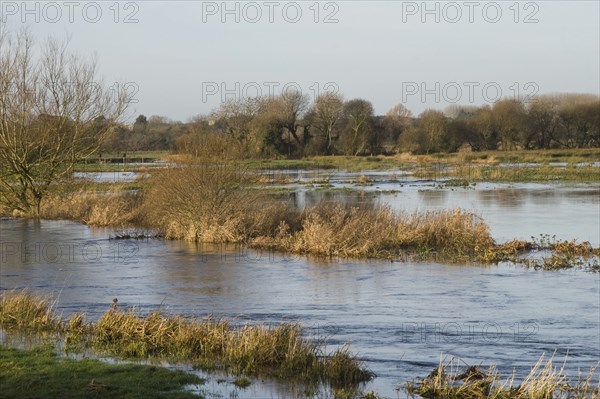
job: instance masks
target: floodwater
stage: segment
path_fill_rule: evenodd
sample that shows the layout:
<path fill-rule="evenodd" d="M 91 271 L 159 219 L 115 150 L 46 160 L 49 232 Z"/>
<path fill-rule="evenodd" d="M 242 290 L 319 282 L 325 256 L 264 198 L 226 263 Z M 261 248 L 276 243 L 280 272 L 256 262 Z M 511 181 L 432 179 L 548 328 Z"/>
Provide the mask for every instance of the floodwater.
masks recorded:
<path fill-rule="evenodd" d="M 91 228 L 67 221 L 40 221 L 6 219 L 0 221 L 0 291 L 27 287 L 37 292 L 54 294 L 64 315 L 84 309 L 93 319 L 106 310 L 115 296 L 122 306 L 137 306 L 142 313 L 165 305 L 168 311 L 198 316 L 214 315 L 232 318 L 236 324 L 301 321 L 310 337 L 326 336 L 329 349 L 347 342 L 377 377 L 365 387 L 388 397 L 405 397 L 394 388 L 405 382 L 428 374 L 443 357 L 457 356 L 472 364 L 496 364 L 506 377 L 514 370 L 521 379 L 542 354 L 554 355 L 559 366 L 567 356 L 565 370 L 570 374 L 596 365 L 600 358 L 600 275 L 573 269 L 559 272 L 534 271 L 509 264 L 494 266 L 463 266 L 428 263 L 313 259 L 307 257 L 258 252 L 231 246 L 213 246 L 155 240 L 122 241 L 109 239 L 113 230 Z M 351 203 L 365 201 L 389 204 L 395 209 L 420 210 L 457 207 L 476 210 L 489 224 L 497 241 L 549 234 L 564 239 L 576 238 L 600 245 L 600 192 L 597 185 L 479 184 L 470 188 L 440 188 L 438 183 L 413 181 L 388 181 L 383 177 L 357 192 L 344 190 L 342 179 L 327 191 L 300 189 L 292 196 L 300 207 L 320 200 L 341 199 Z M 255 381 L 249 389 L 236 392 L 240 398 L 296 397 L 296 388 L 269 381 Z M 227 391 L 214 377 L 207 390 Z"/>
<path fill-rule="evenodd" d="M 139 173 L 130 171 L 116 171 L 100 172 L 76 172 L 72 174 L 74 178 L 82 179 L 86 179 L 101 183 L 109 183 L 130 182 L 134 181 L 140 176 Z"/>

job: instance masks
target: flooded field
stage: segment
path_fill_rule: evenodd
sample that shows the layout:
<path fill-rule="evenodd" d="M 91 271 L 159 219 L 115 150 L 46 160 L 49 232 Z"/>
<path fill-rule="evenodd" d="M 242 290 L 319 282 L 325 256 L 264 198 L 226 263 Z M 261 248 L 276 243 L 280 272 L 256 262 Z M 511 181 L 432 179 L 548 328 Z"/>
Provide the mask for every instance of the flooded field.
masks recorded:
<path fill-rule="evenodd" d="M 100 183 L 107 183 L 130 182 L 135 181 L 140 175 L 139 173 L 130 171 L 111 171 L 107 172 L 76 172 L 72 174 L 74 178 L 91 180 Z"/>
<path fill-rule="evenodd" d="M 347 343 L 377 376 L 367 387 L 389 397 L 405 396 L 395 390 L 400 383 L 429 374 L 442 357 L 459 356 L 469 363 L 497 364 L 504 376 L 515 370 L 518 378 L 523 378 L 542 354 L 555 355 L 559 364 L 567 356 L 565 371 L 575 375 L 578 369 L 594 366 L 600 358 L 600 275 L 574 270 L 555 272 L 536 271 L 509 264 L 489 266 L 379 261 L 325 260 L 299 256 L 252 251 L 242 247 L 188 244 L 154 239 L 132 241 L 110 240 L 113 230 L 92 228 L 69 221 L 1 220 L 0 291 L 29 287 L 35 292 L 55 294 L 58 308 L 66 314 L 84 309 L 92 319 L 101 315 L 116 296 L 121 306 L 135 306 L 143 312 L 165 306 L 168 311 L 201 317 L 208 315 L 229 317 L 237 324 L 301 321 L 309 337 L 327 336 L 330 348 Z M 445 187 L 442 183 L 383 173 L 368 174 L 365 184 L 357 185 L 350 175 L 328 176 L 328 189 L 311 189 L 301 183 L 290 196 L 299 207 L 330 199 L 388 204 L 398 210 L 421 210 L 460 207 L 477 211 L 489 225 L 497 241 L 548 234 L 557 238 L 587 240 L 597 247 L 600 243 L 600 191 L 597 185 L 503 184 L 479 184 L 469 187 Z M 237 392 L 241 398 L 298 397 L 302 390 L 268 381 L 256 381 L 246 390 Z M 208 390 L 225 393 L 229 389 L 215 378 L 208 382 Z"/>

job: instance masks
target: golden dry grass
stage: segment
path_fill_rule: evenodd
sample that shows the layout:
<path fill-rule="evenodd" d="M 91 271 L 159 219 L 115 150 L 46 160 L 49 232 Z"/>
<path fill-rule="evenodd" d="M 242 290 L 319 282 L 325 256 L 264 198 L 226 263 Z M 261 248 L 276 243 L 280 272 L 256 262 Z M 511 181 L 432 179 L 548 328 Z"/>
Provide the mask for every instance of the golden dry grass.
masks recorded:
<path fill-rule="evenodd" d="M 14 292 L 3 295 L 0 301 L 0 325 L 5 329 L 25 329 L 35 331 L 53 332 L 62 330 L 62 324 L 60 318 L 53 310 L 54 305 L 48 297 L 43 297 L 33 294 L 26 290 L 17 293 Z"/>
<path fill-rule="evenodd" d="M 256 204 L 257 195 L 245 189 L 252 181 L 250 176 L 242 169 L 234 165 L 222 164 L 190 164 L 185 167 L 174 167 L 160 172 L 152 179 L 143 207 L 147 223 L 160 229 L 166 238 L 218 243 L 225 242 L 241 242 L 244 237 L 245 217 Z"/>
<path fill-rule="evenodd" d="M 133 224 L 139 221 L 139 215 L 138 211 L 140 200 L 137 194 L 121 190 L 111 190 L 107 192 L 101 192 L 85 191 L 79 190 L 79 191 L 68 193 L 54 194 L 50 196 L 42 203 L 41 212 L 41 217 L 47 219 L 67 219 L 79 221 L 86 224 L 94 226 L 112 226 L 119 227 Z"/>
<path fill-rule="evenodd" d="M 458 209 L 445 211 L 433 211 L 418 213 L 397 213 L 386 207 L 362 208 L 323 203 L 305 211 L 301 218 L 300 228 L 293 229 L 284 222 L 280 224 L 274 237 L 257 237 L 250 244 L 256 247 L 327 256 L 352 257 L 384 257 L 398 254 L 405 251 L 427 254 L 434 252 L 456 259 L 466 257 L 474 257 L 486 250 L 494 247 L 495 243 L 491 237 L 488 226 L 478 217 L 471 212 Z"/>
<path fill-rule="evenodd" d="M 591 368 L 588 373 L 579 373 L 575 378 L 571 378 L 565 374 L 563 368 L 557 369 L 554 365 L 554 358 L 550 357 L 546 362 L 544 355 L 542 355 L 520 385 L 514 387 L 514 375 L 502 382 L 495 366 L 491 366 L 487 369 L 477 366 L 468 366 L 456 359 L 452 359 L 448 361 L 440 360 L 438 367 L 426 377 L 416 382 L 410 382 L 405 385 L 405 389 L 409 394 L 431 399 L 556 399 L 560 398 L 581 399 L 600 399 L 600 377 L 595 368 Z"/>

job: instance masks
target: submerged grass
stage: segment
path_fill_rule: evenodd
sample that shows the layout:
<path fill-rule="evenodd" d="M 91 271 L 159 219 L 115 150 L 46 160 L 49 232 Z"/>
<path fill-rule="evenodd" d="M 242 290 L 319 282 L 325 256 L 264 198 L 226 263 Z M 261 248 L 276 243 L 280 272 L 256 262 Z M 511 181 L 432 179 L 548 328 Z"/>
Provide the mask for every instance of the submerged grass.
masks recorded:
<path fill-rule="evenodd" d="M 578 268 L 593 272 L 600 272 L 600 248 L 595 248 L 588 242 L 578 242 L 575 240 L 566 240 L 562 241 L 548 235 L 541 235 L 540 238 L 532 237 L 532 241 L 518 240 L 513 240 L 493 247 L 485 251 L 481 256 L 481 260 L 485 262 L 493 262 L 508 261 L 536 269 L 540 269 L 552 271 L 565 269 Z M 534 258 L 526 258 L 523 256 L 532 253 L 539 253 L 548 255 Z"/>
<path fill-rule="evenodd" d="M 303 337 L 301 325 L 294 323 L 285 323 L 274 327 L 257 325 L 253 326 L 234 327 L 226 320 L 215 320 L 210 318 L 199 320 L 176 315 L 166 315 L 158 311 L 143 316 L 136 313 L 133 309 L 127 310 L 112 308 L 105 312 L 95 324 L 86 322 L 83 314 L 77 313 L 65 322 L 52 310 L 47 300 L 26 291 L 5 293 L 0 300 L 0 326 L 6 330 L 17 329 L 21 331 L 37 332 L 42 324 L 45 330 L 50 330 L 65 337 L 67 346 L 73 348 L 90 347 L 99 352 L 126 358 L 145 358 L 152 357 L 165 358 L 175 361 L 192 361 L 203 368 L 224 369 L 240 375 L 264 375 L 283 379 L 330 383 L 334 386 L 354 385 L 371 379 L 374 375 L 363 367 L 362 362 L 352 355 L 347 347 L 343 347 L 330 354 L 325 353 L 324 343 L 310 341 Z"/>
<path fill-rule="evenodd" d="M 469 366 L 456 359 L 452 359 L 448 361 L 440 360 L 440 364 L 426 377 L 420 380 L 407 383 L 404 388 L 409 395 L 430 399 L 560 399 L 600 399 L 600 374 L 592 367 L 587 374 L 580 373 L 576 379 L 569 378 L 562 368 L 558 369 L 554 366 L 552 357 L 546 361 L 543 354 L 520 385 L 514 387 L 514 375 L 505 381 L 501 381 L 501 377 L 494 366 L 487 368 L 479 366 Z"/>
<path fill-rule="evenodd" d="M 83 398 L 166 399 L 200 398 L 184 388 L 189 384 L 202 384 L 203 380 L 197 376 L 179 371 L 171 371 L 161 367 L 130 364 L 113 365 L 90 359 L 76 360 L 58 357 L 51 347 L 42 347 L 26 350 L 10 349 L 0 345 L 0 398 L 70 398 L 74 399 Z"/>

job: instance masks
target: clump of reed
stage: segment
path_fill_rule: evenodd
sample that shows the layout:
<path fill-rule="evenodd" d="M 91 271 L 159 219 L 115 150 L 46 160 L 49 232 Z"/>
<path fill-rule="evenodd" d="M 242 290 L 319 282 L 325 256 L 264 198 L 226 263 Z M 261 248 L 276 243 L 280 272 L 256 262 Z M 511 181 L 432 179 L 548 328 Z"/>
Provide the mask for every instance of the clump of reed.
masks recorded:
<path fill-rule="evenodd" d="M 205 163 L 191 164 L 162 171 L 152 178 L 146 193 L 141 213 L 145 215 L 145 225 L 158 230 L 166 239 L 181 239 L 189 241 L 213 243 L 244 243 L 256 237 L 273 235 L 281 222 L 294 226 L 298 224 L 300 213 L 289 204 L 274 199 L 254 188 L 261 178 L 235 162 L 228 163 Z"/>
<path fill-rule="evenodd" d="M 225 369 L 241 375 L 263 375 L 286 379 L 297 379 L 309 382 L 323 381 L 335 385 L 354 385 L 371 379 L 373 375 L 345 346 L 329 354 L 325 352 L 324 341 L 306 339 L 299 323 L 285 323 L 275 326 L 253 325 L 233 327 L 228 320 L 195 319 L 177 315 L 167 315 L 158 310 L 144 316 L 137 313 L 133 309 L 125 310 L 112 307 L 104 313 L 96 323 L 87 323 L 82 313 L 75 313 L 66 322 L 57 315 L 47 300 L 25 291 L 4 294 L 0 302 L 0 328 L 16 328 L 26 332 L 50 331 L 63 335 L 68 346 L 77 347 L 86 346 L 100 352 L 121 357 L 134 358 L 158 357 L 178 361 L 191 361 L 209 368 Z"/>
<path fill-rule="evenodd" d="M 232 327 L 228 321 L 211 319 L 195 320 L 176 315 L 171 317 L 157 311 L 141 317 L 132 310 L 124 311 L 112 309 L 105 313 L 98 322 L 93 332 L 93 346 L 99 350 L 105 350 L 114 355 L 140 358 L 148 356 L 195 360 L 199 364 L 228 369 L 236 374 L 274 376 L 278 378 L 311 380 L 320 379 L 331 383 L 355 384 L 372 379 L 371 373 L 363 368 L 362 363 L 350 354 L 349 350 L 343 348 L 328 356 L 324 355 L 322 345 L 316 342 L 311 342 L 302 337 L 302 327 L 296 323 L 286 323 L 275 326 L 247 325 L 238 328 Z"/>
<path fill-rule="evenodd" d="M 495 366 L 484 368 L 480 366 L 469 366 L 457 359 L 441 360 L 438 366 L 426 377 L 420 380 L 407 383 L 404 388 L 409 395 L 430 399 L 469 399 L 473 398 L 482 399 L 543 399 L 566 398 L 581 399 L 585 398 L 596 399 L 600 398 L 600 386 L 594 384 L 594 379 L 600 378 L 596 373 L 596 368 L 592 368 L 587 375 L 579 374 L 576 379 L 569 378 L 564 372 L 564 368 L 558 369 L 553 365 L 553 356 L 546 361 L 543 354 L 520 385 L 514 386 L 514 375 L 503 382 Z"/>
<path fill-rule="evenodd" d="M 481 254 L 480 259 L 485 262 L 496 262 L 507 261 L 523 265 L 537 269 L 549 270 L 553 271 L 574 268 L 578 268 L 593 272 L 600 272 L 600 266 L 599 262 L 600 252 L 600 248 L 595 248 L 588 242 L 579 242 L 575 240 L 557 240 L 555 236 L 551 236 L 543 234 L 538 238 L 532 236 L 532 241 L 518 240 L 514 240 L 488 248 Z M 534 252 L 549 253 L 549 255 L 538 258 L 524 258 L 523 255 L 529 254 Z"/>
<path fill-rule="evenodd" d="M 35 295 L 25 290 L 18 293 L 14 292 L 3 295 L 0 299 L 0 326 L 5 329 L 9 330 L 14 329 L 22 329 L 39 332 L 55 332 L 63 330 L 63 324 L 60 318 L 54 311 L 54 305 L 49 298 Z"/>
<path fill-rule="evenodd" d="M 74 192 L 53 193 L 42 202 L 41 217 L 47 219 L 64 219 L 75 220 L 93 226 L 125 226 L 137 223 L 141 220 L 138 210 L 140 203 L 140 194 L 122 190 L 112 190 L 101 192 L 79 190 Z"/>
<path fill-rule="evenodd" d="M 556 254 L 568 256 L 583 256 L 583 257 L 587 256 L 600 255 L 600 248 L 595 248 L 588 242 L 578 242 L 575 240 L 566 240 L 562 241 L 557 241 L 549 244 L 546 249 L 553 250 Z"/>
<path fill-rule="evenodd" d="M 452 210 L 430 211 L 405 215 L 402 222 L 399 226 L 399 235 L 402 245 L 417 248 L 442 252 L 459 258 L 468 257 L 478 257 L 480 253 L 495 246 L 495 242 L 491 236 L 488 225 L 478 216 L 471 211 L 459 209 Z"/>
<path fill-rule="evenodd" d="M 433 211 L 417 213 L 401 213 L 392 211 L 389 207 L 352 207 L 335 204 L 322 203 L 303 212 L 299 227 L 293 228 L 285 223 L 281 223 L 274 237 L 258 237 L 251 242 L 252 246 L 279 250 L 328 256 L 351 257 L 382 257 L 395 255 L 404 251 L 411 251 L 423 254 L 435 253 L 453 258 L 474 257 L 495 245 L 487 226 L 482 220 L 471 212 L 458 209 L 445 211 Z"/>

